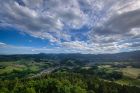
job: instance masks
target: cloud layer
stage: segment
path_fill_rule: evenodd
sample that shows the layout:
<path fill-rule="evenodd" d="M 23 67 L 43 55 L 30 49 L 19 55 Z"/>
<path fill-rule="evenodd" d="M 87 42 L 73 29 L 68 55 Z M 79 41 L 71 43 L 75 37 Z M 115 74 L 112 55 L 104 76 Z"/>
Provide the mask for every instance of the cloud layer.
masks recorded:
<path fill-rule="evenodd" d="M 140 0 L 0 0 L 0 26 L 7 26 L 14 27 L 18 29 L 22 32 L 26 33 L 34 37 L 48 40 L 52 43 L 58 44 L 56 48 L 51 48 L 58 52 L 64 49 L 68 52 L 94 53 L 104 53 L 117 52 L 135 50 L 140 50 Z M 42 51 L 39 49 L 34 49 L 34 51 Z M 0 43 L 0 47 L 4 45 L 3 43 Z M 84 28 L 88 28 L 86 29 L 83 31 Z"/>

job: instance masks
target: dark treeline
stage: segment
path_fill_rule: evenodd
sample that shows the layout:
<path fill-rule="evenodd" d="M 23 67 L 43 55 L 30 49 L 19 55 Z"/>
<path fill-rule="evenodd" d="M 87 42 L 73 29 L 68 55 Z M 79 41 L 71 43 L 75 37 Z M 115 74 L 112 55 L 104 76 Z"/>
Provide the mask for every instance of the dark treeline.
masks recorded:
<path fill-rule="evenodd" d="M 127 52 L 112 54 L 97 54 L 99 55 L 91 54 L 77 54 L 79 53 L 73 54 L 47 54 L 43 53 L 37 54 L 30 54 L 14 55 L 0 55 L 0 61 L 14 61 L 22 59 L 36 59 L 34 60 L 43 59 L 48 59 L 61 61 L 66 60 L 73 59 L 83 62 L 81 61 L 86 62 L 84 61 L 89 62 L 113 62 L 117 61 L 117 62 L 121 61 L 125 62 L 124 61 L 130 62 L 128 61 L 133 62 L 139 62 L 140 60 L 140 51 L 135 51 L 131 52 Z"/>
<path fill-rule="evenodd" d="M 52 74 L 40 76 L 40 77 L 25 79 L 20 79 L 16 78 L 15 80 L 6 80 L 0 81 L 0 93 L 140 93 L 140 88 L 133 86 L 129 86 L 121 85 L 111 82 L 100 79 L 99 78 L 92 75 L 85 75 L 73 73 L 52 73 Z"/>

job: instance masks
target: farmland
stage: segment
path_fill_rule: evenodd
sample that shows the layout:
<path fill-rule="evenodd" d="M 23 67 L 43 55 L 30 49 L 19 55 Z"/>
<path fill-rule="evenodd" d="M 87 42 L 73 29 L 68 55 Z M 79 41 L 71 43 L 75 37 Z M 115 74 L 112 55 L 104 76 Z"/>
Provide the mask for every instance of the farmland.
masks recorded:
<path fill-rule="evenodd" d="M 31 93 L 36 91 L 38 93 L 49 93 L 49 91 L 56 91 L 55 93 L 60 93 L 57 91 L 66 91 L 64 90 L 66 89 L 63 90 L 64 86 L 68 89 L 65 93 L 68 91 L 81 91 L 78 93 L 102 93 L 99 89 L 104 89 L 101 91 L 108 91 L 105 93 L 139 93 L 140 85 L 140 67 L 139 62 L 135 61 L 112 61 L 108 61 L 104 59 L 100 59 L 96 61 L 89 57 L 90 58 L 84 57 L 82 54 L 83 57 L 78 57 L 76 53 L 77 58 L 73 55 L 75 54 L 65 55 L 50 55 L 40 54 L 38 55 L 23 55 L 7 56 L 1 57 L 0 62 L 0 85 L 1 87 L 0 92 L 9 93 L 9 91 L 13 91 L 13 93 L 19 93 L 19 90 L 21 90 L 25 93 Z M 51 89 L 52 87 L 59 88 L 56 90 L 46 90 L 47 87 L 47 89 Z M 15 84 L 12 87 L 11 84 Z M 40 90 L 38 90 L 38 86 Z M 68 93 L 72 93 L 74 92 L 70 92 Z M 73 93 L 77 93 L 79 92 L 75 92 Z M 92 59 L 93 61 L 90 60 Z"/>

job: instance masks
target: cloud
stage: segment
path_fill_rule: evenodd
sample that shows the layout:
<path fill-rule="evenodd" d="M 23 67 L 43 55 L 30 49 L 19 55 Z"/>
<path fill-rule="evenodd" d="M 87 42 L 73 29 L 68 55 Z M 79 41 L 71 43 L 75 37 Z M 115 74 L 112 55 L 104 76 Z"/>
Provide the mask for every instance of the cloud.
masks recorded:
<path fill-rule="evenodd" d="M 140 5 L 140 1 L 138 0 L 131 1 L 127 0 L 125 2 L 125 4 L 123 1 L 119 0 L 117 4 L 116 5 L 115 3 L 113 8 L 110 8 L 110 12 L 108 17 L 103 21 L 97 24 L 100 24 L 96 26 L 95 26 L 92 31 L 91 31 L 89 36 L 90 36 L 92 42 L 102 45 L 102 44 L 106 44 L 107 45 L 106 49 L 108 47 L 110 43 L 116 43 L 120 51 L 124 50 L 128 48 L 128 50 L 133 48 L 134 49 L 140 49 L 139 45 L 137 40 L 140 39 L 140 7 L 137 5 Z M 126 44 L 130 45 L 126 47 Z M 137 41 L 137 43 L 134 42 Z M 113 48 L 115 49 L 114 46 Z M 108 15 L 107 13 L 106 15 Z M 120 44 L 122 45 L 119 45 Z"/>
<path fill-rule="evenodd" d="M 83 24 L 84 26 L 86 19 L 86 15 L 80 9 L 80 8 L 79 4 L 77 0 L 71 0 L 66 2 L 65 0 L 58 0 L 60 1 L 52 0 L 5 0 L 1 0 L 0 9 L 1 7 L 0 18 L 1 24 L 10 25 L 18 28 L 24 32 L 36 37 L 48 39 L 51 41 L 58 41 L 55 39 L 58 39 L 63 38 L 63 35 L 62 35 L 58 33 L 66 34 L 66 32 L 64 32 L 64 28 L 74 28 L 76 29 L 82 27 Z M 64 38 L 65 39 L 65 36 Z"/>
<path fill-rule="evenodd" d="M 0 42 L 0 48 L 5 47 L 7 45 L 4 43 Z"/>
<path fill-rule="evenodd" d="M 127 51 L 131 50 L 140 49 L 139 45 L 140 35 L 140 1 L 138 0 L 82 0 L 0 0 L 0 26 L 9 26 L 17 28 L 21 31 L 37 38 L 47 39 L 52 43 L 57 43 L 60 49 L 54 48 L 55 51 L 60 52 L 61 48 L 65 49 L 65 52 L 70 52 L 93 53 L 103 53 L 114 52 Z M 84 27 L 87 27 L 86 31 L 82 31 Z M 43 51 L 40 49 L 34 49 L 37 51 Z M 49 51 L 51 50 L 53 49 L 49 49 Z"/>
<path fill-rule="evenodd" d="M 32 53 L 30 52 L 31 48 L 32 47 L 21 47 L 10 45 L 0 42 L 0 54 L 25 54 Z"/>
<path fill-rule="evenodd" d="M 0 54 L 31 54 L 46 53 L 78 53 L 76 52 L 83 53 L 79 51 L 74 49 L 69 50 L 69 48 L 68 48 L 64 47 L 66 48 L 62 47 L 64 48 L 58 47 L 50 48 L 46 47 L 40 48 L 33 47 L 19 46 L 10 45 L 6 44 L 0 43 Z"/>
<path fill-rule="evenodd" d="M 119 45 L 118 47 L 117 44 L 113 43 L 107 44 L 96 44 L 84 42 L 74 41 L 72 42 L 65 42 L 61 43 L 61 47 L 63 47 L 63 49 L 68 50 L 72 50 L 79 53 L 92 53 L 96 54 L 101 53 L 117 53 L 119 49 Z"/>
<path fill-rule="evenodd" d="M 100 43 L 106 42 L 104 43 L 110 42 L 108 43 L 113 42 L 118 42 L 122 40 L 132 39 L 136 38 L 135 39 L 140 37 L 140 10 L 134 10 L 136 11 L 132 11 L 116 15 L 112 17 L 106 22 L 101 26 L 97 27 L 91 32 L 93 36 L 92 35 L 93 41 L 98 42 L 102 42 Z"/>

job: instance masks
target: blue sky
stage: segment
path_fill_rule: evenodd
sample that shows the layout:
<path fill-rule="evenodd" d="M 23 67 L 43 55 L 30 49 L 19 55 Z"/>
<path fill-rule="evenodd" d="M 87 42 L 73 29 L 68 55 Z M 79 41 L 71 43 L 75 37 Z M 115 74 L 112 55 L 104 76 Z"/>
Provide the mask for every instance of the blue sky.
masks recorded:
<path fill-rule="evenodd" d="M 8 27 L 4 28 L 6 27 L 1 27 L 0 30 L 0 42 L 3 42 L 10 45 L 20 46 L 24 46 L 33 47 L 33 46 L 38 47 L 43 47 L 47 46 L 45 45 L 50 46 L 49 43 L 49 41 L 47 40 L 45 40 L 38 38 L 33 37 L 25 33 L 20 33 L 20 31 L 19 30 L 14 28 Z"/>
<path fill-rule="evenodd" d="M 0 15 L 0 54 L 31 54 L 43 52 L 46 53 L 89 53 L 93 54 L 104 53 L 114 53 L 138 50 L 140 50 L 140 0 L 0 0 L 0 10 L 1 8 Z"/>

